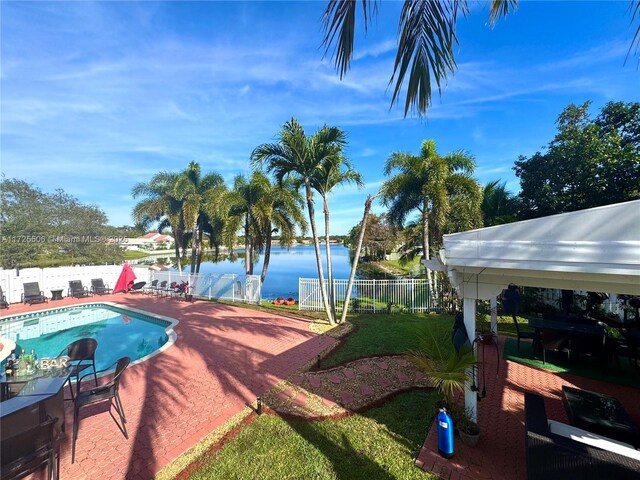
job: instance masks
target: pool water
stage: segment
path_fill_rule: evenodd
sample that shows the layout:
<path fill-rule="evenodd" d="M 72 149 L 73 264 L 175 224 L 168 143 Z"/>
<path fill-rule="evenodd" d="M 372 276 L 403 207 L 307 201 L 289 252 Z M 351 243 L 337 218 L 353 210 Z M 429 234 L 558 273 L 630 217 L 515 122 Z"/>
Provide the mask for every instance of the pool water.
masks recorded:
<path fill-rule="evenodd" d="M 4 319 L 0 325 L 0 336 L 8 337 L 16 343 L 16 355 L 23 349 L 28 355 L 33 349 L 39 357 L 56 357 L 71 343 L 82 338 L 95 338 L 99 344 L 96 353 L 96 368 L 100 370 L 108 368 L 118 359 L 124 356 L 129 356 L 133 362 L 158 350 L 169 341 L 169 333 L 166 328 L 173 324 L 167 320 L 105 304 L 88 304 L 79 306 L 46 311 Z"/>

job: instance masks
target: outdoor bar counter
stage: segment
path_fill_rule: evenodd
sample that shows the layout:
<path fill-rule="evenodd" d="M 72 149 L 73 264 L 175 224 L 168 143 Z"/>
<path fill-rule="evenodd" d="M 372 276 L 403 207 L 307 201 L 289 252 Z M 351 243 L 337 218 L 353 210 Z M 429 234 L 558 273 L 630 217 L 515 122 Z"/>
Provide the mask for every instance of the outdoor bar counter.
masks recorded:
<path fill-rule="evenodd" d="M 1 423 L 0 434 L 2 441 L 14 435 L 45 420 L 47 415 L 58 418 L 55 428 L 59 431 L 63 428 L 65 419 L 64 402 L 64 392 L 63 388 L 70 374 L 71 369 L 57 369 L 24 376 L 2 377 L 2 398 L 7 400 L 0 402 L 0 419 Z"/>

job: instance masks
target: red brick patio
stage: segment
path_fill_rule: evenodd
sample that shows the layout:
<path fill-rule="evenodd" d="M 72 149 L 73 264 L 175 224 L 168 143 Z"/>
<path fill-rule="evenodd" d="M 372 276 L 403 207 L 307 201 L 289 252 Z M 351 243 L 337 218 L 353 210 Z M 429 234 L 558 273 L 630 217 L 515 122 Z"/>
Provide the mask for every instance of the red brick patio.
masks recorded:
<path fill-rule="evenodd" d="M 478 405 L 478 421 L 481 432 L 480 444 L 472 448 L 464 446 L 457 436 L 454 440 L 456 452 L 451 460 L 443 459 L 437 452 L 437 434 L 434 422 L 416 462 L 421 469 L 438 474 L 442 479 L 457 480 L 487 479 L 496 480 L 517 480 L 526 478 L 524 434 L 524 391 L 532 391 L 544 396 L 547 414 L 550 419 L 564 422 L 568 421 L 563 407 L 561 386 L 566 385 L 607 394 L 618 398 L 635 422 L 640 424 L 640 392 L 636 389 L 567 374 L 548 371 L 530 367 L 502 359 L 503 337 L 499 340 L 500 352 L 500 371 L 496 376 L 496 348 L 486 348 L 486 396 Z"/>
<path fill-rule="evenodd" d="M 72 424 L 71 402 L 67 402 L 66 434 L 61 438 L 61 479 L 148 479 L 178 456 L 243 409 L 258 396 L 295 371 L 336 342 L 333 338 L 311 333 L 307 321 L 237 307 L 201 302 L 187 303 L 160 297 L 137 294 L 117 294 L 80 300 L 71 299 L 32 306 L 13 305 L 6 313 L 10 315 L 79 303 L 106 301 L 175 318 L 181 322 L 176 328 L 177 342 L 164 352 L 127 370 L 123 378 L 120 394 L 128 421 L 129 440 L 126 440 L 103 406 L 87 407 L 81 417 L 75 464 L 71 465 L 70 436 Z"/>

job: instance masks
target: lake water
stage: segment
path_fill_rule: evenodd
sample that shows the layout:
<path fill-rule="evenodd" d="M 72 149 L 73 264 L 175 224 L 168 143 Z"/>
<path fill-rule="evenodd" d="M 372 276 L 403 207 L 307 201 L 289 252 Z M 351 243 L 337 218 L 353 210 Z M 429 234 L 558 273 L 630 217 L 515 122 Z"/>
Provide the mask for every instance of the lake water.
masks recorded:
<path fill-rule="evenodd" d="M 271 251 L 271 255 L 267 275 L 262 288 L 262 299 L 271 299 L 279 297 L 298 297 L 298 278 L 317 278 L 317 269 L 314 250 L 314 246 L 296 246 L 289 249 L 274 246 Z M 226 273 L 245 274 L 244 255 L 241 251 L 236 261 L 224 260 L 216 263 L 212 262 L 201 262 L 200 273 Z M 334 279 L 348 279 L 351 267 L 349 259 L 349 249 L 341 245 L 332 245 L 331 250 Z M 262 269 L 263 255 L 254 267 L 254 274 L 260 276 Z M 326 262 L 325 247 L 321 246 L 324 273 L 326 279 Z M 189 271 L 189 267 L 185 267 L 185 271 Z"/>

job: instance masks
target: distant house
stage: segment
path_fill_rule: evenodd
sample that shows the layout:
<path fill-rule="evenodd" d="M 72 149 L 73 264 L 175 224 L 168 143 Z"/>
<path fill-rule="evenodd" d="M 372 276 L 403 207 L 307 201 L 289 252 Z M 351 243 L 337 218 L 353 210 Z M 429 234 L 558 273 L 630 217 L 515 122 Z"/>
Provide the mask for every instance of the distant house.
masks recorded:
<path fill-rule="evenodd" d="M 140 237 L 127 239 L 126 249 L 131 250 L 167 250 L 173 248 L 174 240 L 172 236 L 163 234 L 156 232 L 150 232 Z"/>

